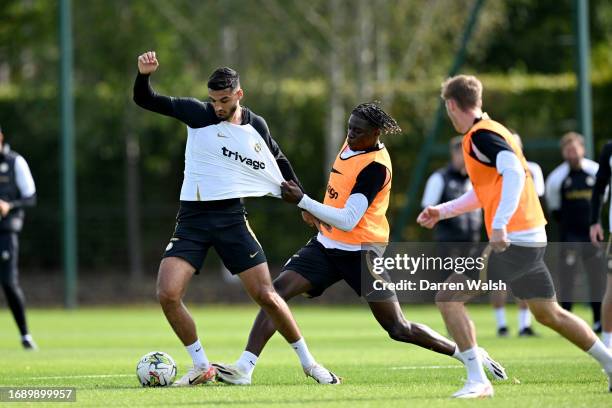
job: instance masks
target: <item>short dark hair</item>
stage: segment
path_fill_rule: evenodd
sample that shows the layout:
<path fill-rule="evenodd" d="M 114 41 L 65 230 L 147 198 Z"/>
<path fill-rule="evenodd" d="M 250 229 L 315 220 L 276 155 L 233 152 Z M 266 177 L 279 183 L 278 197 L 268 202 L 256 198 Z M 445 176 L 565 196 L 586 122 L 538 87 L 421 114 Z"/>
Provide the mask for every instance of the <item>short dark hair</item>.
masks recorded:
<path fill-rule="evenodd" d="M 396 120 L 384 111 L 380 106 L 379 102 L 376 101 L 360 104 L 353 109 L 351 113 L 352 115 L 356 115 L 365 120 L 373 127 L 380 130 L 384 134 L 392 134 L 401 133 L 402 131 Z"/>
<path fill-rule="evenodd" d="M 210 76 L 207 84 L 209 89 L 216 90 L 223 90 L 229 88 L 233 91 L 240 87 L 240 80 L 238 72 L 231 68 L 227 67 L 220 67 L 215 70 Z"/>

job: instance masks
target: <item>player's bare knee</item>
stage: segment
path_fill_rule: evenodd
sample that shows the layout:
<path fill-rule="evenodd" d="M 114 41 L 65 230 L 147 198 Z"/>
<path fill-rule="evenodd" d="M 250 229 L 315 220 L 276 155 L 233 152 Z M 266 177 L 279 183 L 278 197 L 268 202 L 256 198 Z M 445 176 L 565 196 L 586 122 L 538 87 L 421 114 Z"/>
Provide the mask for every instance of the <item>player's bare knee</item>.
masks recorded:
<path fill-rule="evenodd" d="M 157 298 L 159 302 L 162 306 L 166 305 L 170 305 L 180 303 L 181 299 L 181 295 L 180 291 L 174 290 L 173 289 L 158 285 L 157 290 Z"/>
<path fill-rule="evenodd" d="M 254 299 L 262 308 L 267 309 L 277 309 L 279 306 L 279 295 L 276 291 L 268 289 L 262 289 L 255 294 Z"/>
<path fill-rule="evenodd" d="M 411 342 L 413 337 L 412 325 L 406 321 L 399 321 L 394 323 L 386 328 L 388 334 L 391 339 L 398 341 L 407 342 Z"/>
<path fill-rule="evenodd" d="M 541 324 L 545 326 L 553 328 L 558 326 L 561 316 L 564 311 L 559 307 L 557 308 L 549 308 L 532 310 L 532 313 L 537 321 Z"/>

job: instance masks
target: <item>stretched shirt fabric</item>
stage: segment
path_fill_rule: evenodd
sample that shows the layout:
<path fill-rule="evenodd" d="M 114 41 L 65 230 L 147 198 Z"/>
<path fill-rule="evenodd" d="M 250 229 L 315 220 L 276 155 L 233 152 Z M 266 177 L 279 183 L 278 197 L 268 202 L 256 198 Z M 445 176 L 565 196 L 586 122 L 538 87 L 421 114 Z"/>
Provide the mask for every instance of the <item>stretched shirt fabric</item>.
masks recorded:
<path fill-rule="evenodd" d="M 284 180 L 276 161 L 262 137 L 251 125 L 235 125 L 228 122 L 223 122 L 196 129 L 188 127 L 187 143 L 185 153 L 185 165 L 184 178 L 181 190 L 180 199 L 184 201 L 207 201 L 243 197 L 252 197 L 268 195 L 280 197 L 280 185 Z"/>
<path fill-rule="evenodd" d="M 149 83 L 149 75 L 138 74 L 134 87 L 134 101 L 143 108 L 178 119 L 187 125 L 187 136 L 184 177 L 180 195 L 180 201 L 209 201 L 270 195 L 276 197 L 281 197 L 280 184 L 285 180 L 292 180 L 301 186 L 289 162 L 271 136 L 265 120 L 245 107 L 241 107 L 242 121 L 240 125 L 221 120 L 215 113 L 213 105 L 209 102 L 203 102 L 193 98 L 181 98 L 158 95 L 152 89 Z"/>

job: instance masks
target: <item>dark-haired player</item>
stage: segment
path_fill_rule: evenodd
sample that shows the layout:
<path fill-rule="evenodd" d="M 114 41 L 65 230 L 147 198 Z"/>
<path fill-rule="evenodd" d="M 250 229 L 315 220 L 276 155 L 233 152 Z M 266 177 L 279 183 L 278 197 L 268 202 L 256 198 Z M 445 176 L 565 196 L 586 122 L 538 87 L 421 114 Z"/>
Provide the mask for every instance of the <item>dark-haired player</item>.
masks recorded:
<path fill-rule="evenodd" d="M 285 264 L 282 274 L 273 282 L 278 293 L 287 300 L 303 293 L 315 298 L 337 282 L 343 280 L 360 296 L 366 300 L 375 318 L 392 339 L 417 345 L 461 360 L 455 344 L 424 325 L 407 321 L 393 292 L 387 293 L 386 298 L 373 300 L 370 293 L 365 293 L 362 289 L 373 285 L 362 285 L 362 243 L 388 243 L 389 229 L 386 214 L 390 196 L 392 173 L 391 160 L 385 145 L 379 141 L 381 135 L 402 132 L 395 120 L 374 103 L 363 103 L 354 108 L 349 118 L 347 137 L 332 167 L 324 203 L 318 202 L 305 195 L 294 181 L 283 182 L 283 199 L 295 204 L 330 227 L 320 226 L 318 235 L 314 237 Z M 274 323 L 262 309 L 258 315 L 251 330 L 246 349 L 235 364 L 216 364 L 219 379 L 232 384 L 250 384 L 256 362 L 265 345 L 275 332 Z M 482 350 L 484 364 L 497 378 L 506 379 L 504 369 L 496 363 Z M 304 219 L 316 224 L 316 220 Z"/>
<path fill-rule="evenodd" d="M 277 328 L 296 352 L 306 374 L 320 383 L 338 383 L 337 377 L 314 360 L 286 303 L 273 288 L 263 249 L 248 225 L 242 197 L 272 195 L 280 197 L 280 183 L 287 179 L 299 184 L 290 164 L 270 134 L 265 120 L 240 104 L 243 93 L 237 72 L 228 67 L 216 69 L 208 80 L 209 102 L 203 102 L 193 98 L 181 98 L 162 96 L 155 93 L 149 83 L 149 75 L 157 69 L 159 64 L 155 53 L 151 51 L 138 56 L 139 73 L 134 84 L 134 101 L 143 108 L 178 119 L 187 125 L 188 133 L 185 155 L 185 168 L 175 231 L 165 251 L 158 273 L 157 294 L 166 318 L 190 354 L 194 365 L 174 386 L 190 386 L 215 380 L 216 371 L 208 360 L 198 337 L 194 321 L 182 301 L 187 285 L 193 275 L 198 273 L 210 247 L 214 247 L 229 271 L 239 276 L 247 292 L 271 318 Z"/>

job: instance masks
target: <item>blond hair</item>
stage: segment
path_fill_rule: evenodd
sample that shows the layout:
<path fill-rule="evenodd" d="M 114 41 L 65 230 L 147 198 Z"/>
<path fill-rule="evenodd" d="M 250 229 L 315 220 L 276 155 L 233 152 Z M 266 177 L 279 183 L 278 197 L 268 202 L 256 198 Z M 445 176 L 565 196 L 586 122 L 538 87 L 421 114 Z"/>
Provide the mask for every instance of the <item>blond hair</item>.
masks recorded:
<path fill-rule="evenodd" d="M 482 84 L 475 76 L 463 75 L 458 75 L 447 79 L 442 85 L 441 97 L 445 100 L 451 99 L 455 101 L 461 110 L 465 111 L 476 108 L 480 108 L 482 104 L 482 92 L 483 88 Z"/>

